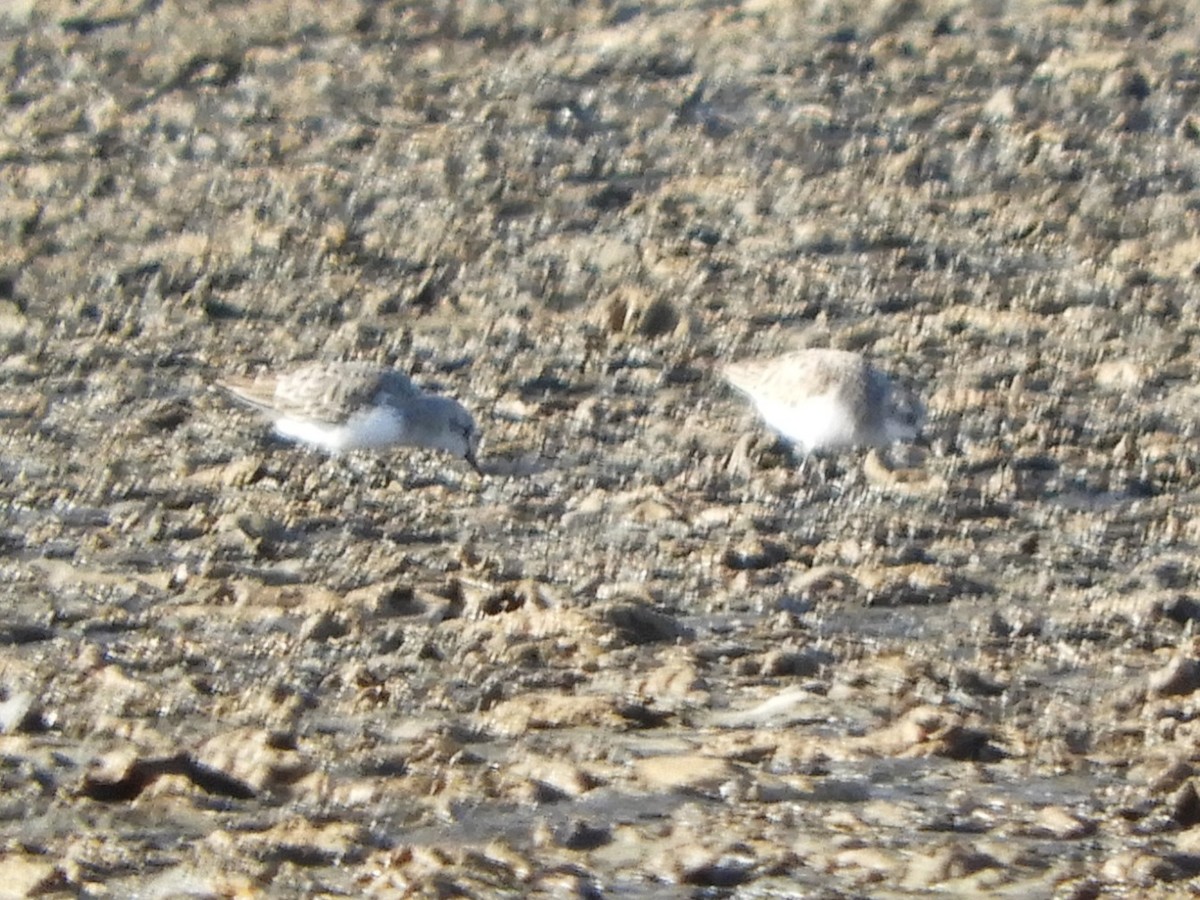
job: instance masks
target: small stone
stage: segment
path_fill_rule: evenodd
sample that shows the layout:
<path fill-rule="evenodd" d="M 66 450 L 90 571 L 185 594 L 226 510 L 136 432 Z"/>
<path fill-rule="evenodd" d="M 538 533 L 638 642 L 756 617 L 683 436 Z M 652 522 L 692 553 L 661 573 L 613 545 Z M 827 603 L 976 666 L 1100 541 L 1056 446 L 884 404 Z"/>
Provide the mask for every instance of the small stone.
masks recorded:
<path fill-rule="evenodd" d="M 1168 859 L 1151 853 L 1129 850 L 1111 857 L 1102 867 L 1100 874 L 1105 880 L 1130 883 L 1134 885 L 1147 886 L 1157 882 L 1174 882 L 1180 880 L 1184 875 L 1179 866 Z"/>
<path fill-rule="evenodd" d="M 1200 621 L 1200 603 L 1185 595 L 1177 595 L 1164 600 L 1159 608 L 1162 616 L 1180 625 Z"/>
<path fill-rule="evenodd" d="M 909 758 L 930 757 L 937 756 L 960 760 L 987 760 L 1002 757 L 1002 752 L 991 745 L 990 736 L 986 731 L 967 727 L 961 718 L 952 712 L 931 706 L 921 706 L 909 711 L 896 721 L 864 739 L 865 746 L 875 752 Z"/>
<path fill-rule="evenodd" d="M 610 332 L 616 334 L 636 334 L 649 338 L 659 337 L 674 331 L 681 318 L 671 301 L 664 297 L 652 297 L 642 289 L 622 285 L 607 297 L 595 317 Z"/>
<path fill-rule="evenodd" d="M 222 467 L 219 472 L 219 481 L 227 487 L 244 487 L 252 484 L 261 478 L 262 464 L 260 460 L 252 456 L 246 456 L 235 460 Z"/>
<path fill-rule="evenodd" d="M 761 667 L 761 674 L 768 677 L 787 676 L 796 676 L 805 677 L 817 675 L 824 661 L 819 654 L 812 651 L 802 650 L 775 649 L 764 655 Z"/>
<path fill-rule="evenodd" d="M 0 703 L 0 734 L 13 734 L 21 731 L 42 730 L 36 727 L 40 717 L 35 709 L 33 695 L 21 691 L 13 693 Z"/>
<path fill-rule="evenodd" d="M 1178 656 L 1162 668 L 1151 674 L 1148 679 L 1148 687 L 1152 693 L 1162 696 L 1181 695 L 1189 694 L 1200 688 L 1200 663 L 1190 657 Z"/>
<path fill-rule="evenodd" d="M 1178 853 L 1185 854 L 1195 857 L 1200 855 L 1200 828 L 1192 827 L 1180 833 L 1175 840 L 1175 848 Z"/>
<path fill-rule="evenodd" d="M 983 112 L 986 117 L 995 121 L 1009 121 L 1015 117 L 1017 110 L 1016 95 L 1012 87 L 1006 86 L 996 91 L 984 105 Z"/>
<path fill-rule="evenodd" d="M 27 853 L 10 853 L 0 856 L 0 867 L 3 871 L 3 897 L 27 897 L 40 896 L 50 893 L 56 893 L 68 886 L 56 884 L 60 874 L 54 862 Z"/>
<path fill-rule="evenodd" d="M 503 735 L 521 735 L 532 729 L 556 729 L 586 727 L 599 728 L 620 728 L 627 723 L 610 699 L 602 697 L 578 696 L 567 696 L 555 693 L 531 692 L 521 696 L 498 702 L 488 712 L 487 721 L 496 732 Z"/>
<path fill-rule="evenodd" d="M 617 603 L 605 608 L 602 613 L 604 621 L 614 629 L 622 642 L 629 645 L 639 645 L 673 640 L 691 635 L 691 630 L 673 617 L 668 615 L 635 603 Z"/>
<path fill-rule="evenodd" d="M 1093 379 L 1098 386 L 1110 391 L 1136 395 L 1140 393 L 1148 382 L 1149 374 L 1145 366 L 1137 361 L 1128 359 L 1116 359 L 1097 364 L 1093 371 Z"/>
<path fill-rule="evenodd" d="M 836 869 L 859 869 L 871 875 L 884 875 L 896 872 L 902 861 L 901 855 L 875 846 L 855 847 L 840 851 L 831 858 Z"/>
<path fill-rule="evenodd" d="M 349 627 L 342 618 L 329 611 L 323 611 L 312 615 L 306 618 L 299 631 L 299 637 L 301 641 L 313 641 L 322 642 L 342 637 L 348 633 Z"/>
<path fill-rule="evenodd" d="M 1189 780 L 1171 797 L 1170 808 L 1170 813 L 1173 820 L 1182 828 L 1191 828 L 1200 823 L 1200 797 L 1197 793 L 1194 782 Z"/>
<path fill-rule="evenodd" d="M 612 837 L 611 829 L 605 825 L 594 825 L 582 819 L 573 819 L 554 830 L 554 840 L 558 845 L 571 850 L 593 850 L 612 842 Z"/>
<path fill-rule="evenodd" d="M 1164 770 L 1152 778 L 1147 785 L 1150 791 L 1155 794 L 1162 794 L 1176 789 L 1183 785 L 1194 773 L 1193 767 L 1184 759 L 1177 758 L 1170 762 Z"/>
<path fill-rule="evenodd" d="M 770 541 L 761 540 L 755 537 L 750 537 L 726 549 L 722 562 L 728 567 L 738 571 L 768 569 L 788 559 L 787 551 L 780 545 Z"/>
<path fill-rule="evenodd" d="M 725 759 L 694 754 L 690 755 L 664 755 L 637 760 L 634 764 L 635 776 L 651 791 L 669 791 L 705 794 L 715 796 L 721 785 L 738 775 L 735 767 Z"/>
<path fill-rule="evenodd" d="M 960 845 L 951 845 L 927 853 L 917 854 L 911 860 L 903 882 L 904 886 L 914 888 L 928 887 L 950 880 L 965 877 L 984 869 L 998 866 L 998 861 L 989 855 Z"/>
<path fill-rule="evenodd" d="M 1079 839 L 1095 832 L 1095 824 L 1079 818 L 1069 811 L 1059 806 L 1046 807 L 1039 811 L 1036 822 L 1038 829 L 1047 833 L 1052 837 L 1062 840 Z"/>

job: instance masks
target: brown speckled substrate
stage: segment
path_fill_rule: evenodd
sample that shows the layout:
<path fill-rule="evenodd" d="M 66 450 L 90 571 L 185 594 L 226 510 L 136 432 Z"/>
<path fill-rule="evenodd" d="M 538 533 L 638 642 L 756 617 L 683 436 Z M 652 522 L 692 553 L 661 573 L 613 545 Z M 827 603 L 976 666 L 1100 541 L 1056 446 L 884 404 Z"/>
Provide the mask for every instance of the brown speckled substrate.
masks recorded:
<path fill-rule="evenodd" d="M 1192 896 L 1200 886 L 1200 646 L 1197 642 L 1200 158 L 1194 3 L 845 4 L 743 3 L 46 3 L 0 9 L 0 515 L 0 889 L 16 896 L 719 896 L 740 888 L 756 896 Z M 285 444 L 210 387 L 218 377 L 320 356 L 392 363 L 471 408 L 485 433 L 485 478 L 441 455 L 405 451 L 331 459 Z M 722 361 L 801 346 L 858 349 L 929 402 L 925 443 L 891 459 L 855 454 L 797 465 L 716 375 Z"/>

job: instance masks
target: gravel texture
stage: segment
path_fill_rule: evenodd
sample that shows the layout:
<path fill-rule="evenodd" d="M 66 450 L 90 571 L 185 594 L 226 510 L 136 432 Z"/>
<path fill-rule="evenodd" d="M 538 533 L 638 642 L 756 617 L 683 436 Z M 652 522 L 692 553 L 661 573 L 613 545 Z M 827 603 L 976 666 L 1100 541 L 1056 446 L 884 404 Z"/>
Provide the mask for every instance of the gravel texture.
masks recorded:
<path fill-rule="evenodd" d="M 1196 362 L 1200 339 L 1200 4 L 1184 2 L 428 2 L 9 0 L 0 11 L 0 831 L 1 895 L 107 897 L 351 896 L 812 897 L 1188 897 L 1200 889 L 1200 620 Z M 317 357 L 390 363 L 471 408 L 484 434 L 484 478 L 447 456 L 418 451 L 330 458 L 283 443 L 212 387 L 216 380 Z M 923 443 L 891 458 L 858 452 L 798 465 L 717 375 L 722 362 L 804 346 L 856 349 L 929 405 Z"/>

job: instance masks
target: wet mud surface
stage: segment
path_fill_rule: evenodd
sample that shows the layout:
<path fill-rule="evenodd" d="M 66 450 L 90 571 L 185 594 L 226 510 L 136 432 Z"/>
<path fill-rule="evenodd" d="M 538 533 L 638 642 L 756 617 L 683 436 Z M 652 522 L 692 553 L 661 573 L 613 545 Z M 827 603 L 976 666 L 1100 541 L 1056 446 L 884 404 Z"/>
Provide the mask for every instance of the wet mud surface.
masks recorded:
<path fill-rule="evenodd" d="M 414 3 L 101 3 L 9 3 L 0 14 L 4 114 L 0 129 L 0 868 L 12 896 L 821 896 L 1186 897 L 1200 886 L 1197 383 L 1200 129 L 1195 4 Z M 472 409 L 484 434 L 484 478 L 448 457 L 417 451 L 329 458 L 283 443 L 211 386 L 219 378 L 316 357 L 392 363 Z M 858 349 L 929 404 L 923 443 L 890 461 L 859 452 L 798 465 L 715 374 L 722 362 L 802 346 Z"/>

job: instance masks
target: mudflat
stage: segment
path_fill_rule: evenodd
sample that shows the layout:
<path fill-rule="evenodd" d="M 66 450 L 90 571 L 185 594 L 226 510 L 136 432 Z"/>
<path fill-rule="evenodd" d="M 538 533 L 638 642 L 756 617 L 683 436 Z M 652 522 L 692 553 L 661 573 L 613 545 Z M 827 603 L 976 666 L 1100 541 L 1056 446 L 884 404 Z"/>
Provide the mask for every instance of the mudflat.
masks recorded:
<path fill-rule="evenodd" d="M 15 896 L 822 896 L 1187 897 L 1200 888 L 1200 648 L 1197 341 L 1200 330 L 1200 84 L 1193 3 L 383 2 L 9 2 L 0 9 L 0 715 L 0 892 Z M 282 441 L 213 384 L 310 359 L 356 359 L 394 366 L 471 410 L 484 436 L 481 476 L 448 455 L 416 450 L 326 456 Z M 925 401 L 929 417 L 916 446 L 796 460 L 719 376 L 726 362 L 800 347 L 853 349 Z"/>

